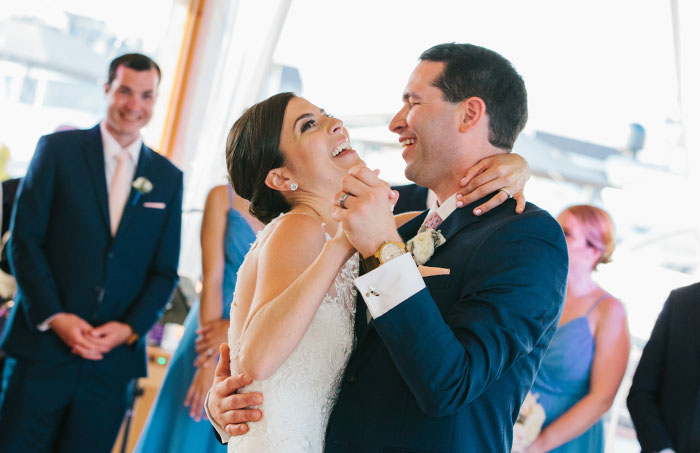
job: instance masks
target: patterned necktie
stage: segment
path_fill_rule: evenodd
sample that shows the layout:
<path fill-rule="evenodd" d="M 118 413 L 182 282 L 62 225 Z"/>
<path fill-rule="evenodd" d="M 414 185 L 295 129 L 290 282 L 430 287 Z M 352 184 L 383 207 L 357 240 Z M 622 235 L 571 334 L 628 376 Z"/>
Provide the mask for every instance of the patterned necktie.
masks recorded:
<path fill-rule="evenodd" d="M 132 167 L 131 157 L 126 150 L 122 149 L 115 155 L 117 162 L 115 171 L 109 189 L 109 205 L 110 223 L 112 236 L 115 236 L 131 189 Z"/>
<path fill-rule="evenodd" d="M 420 228 L 419 227 L 418 233 L 421 233 L 425 231 L 429 228 L 433 229 L 437 229 L 439 225 L 443 222 L 443 220 L 436 211 L 431 214 L 427 216 Z"/>

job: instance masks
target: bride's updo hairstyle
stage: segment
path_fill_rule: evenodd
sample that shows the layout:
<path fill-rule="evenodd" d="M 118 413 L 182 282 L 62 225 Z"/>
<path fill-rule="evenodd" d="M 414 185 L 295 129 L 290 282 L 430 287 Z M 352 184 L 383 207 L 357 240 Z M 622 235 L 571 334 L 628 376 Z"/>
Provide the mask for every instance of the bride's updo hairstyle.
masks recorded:
<path fill-rule="evenodd" d="M 269 171 L 284 166 L 284 157 L 280 149 L 280 140 L 285 112 L 289 101 L 296 96 L 290 92 L 277 94 L 249 108 L 233 125 L 228 135 L 226 146 L 226 159 L 228 174 L 236 193 L 250 202 L 249 212 L 265 225 L 282 213 L 291 210 L 291 205 L 279 191 L 271 189 L 264 183 Z"/>

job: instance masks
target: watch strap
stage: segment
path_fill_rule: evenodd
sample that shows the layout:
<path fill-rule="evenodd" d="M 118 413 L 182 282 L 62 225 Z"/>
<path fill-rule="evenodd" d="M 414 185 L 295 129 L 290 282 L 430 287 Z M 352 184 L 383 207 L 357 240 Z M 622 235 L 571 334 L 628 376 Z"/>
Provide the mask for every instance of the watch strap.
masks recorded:
<path fill-rule="evenodd" d="M 362 268 L 365 274 L 377 268 L 382 264 L 377 256 L 373 255 L 362 260 Z"/>

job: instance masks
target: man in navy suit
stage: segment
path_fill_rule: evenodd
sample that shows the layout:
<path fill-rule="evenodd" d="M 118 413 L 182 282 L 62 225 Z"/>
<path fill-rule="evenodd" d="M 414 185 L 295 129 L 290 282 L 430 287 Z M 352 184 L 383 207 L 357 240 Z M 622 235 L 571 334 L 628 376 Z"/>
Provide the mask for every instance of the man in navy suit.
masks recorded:
<path fill-rule="evenodd" d="M 490 50 L 467 44 L 442 44 L 424 52 L 406 87 L 403 107 L 392 121 L 389 128 L 400 136 L 408 179 L 436 193 L 438 203 L 397 230 L 387 195 L 388 185 L 377 178 L 374 172 L 362 166 L 351 169 L 335 199 L 334 215 L 362 256 L 365 273 L 355 281 L 359 294 L 355 324 L 357 344 L 347 366 L 341 389 L 327 429 L 326 452 L 510 452 L 514 422 L 556 328 L 564 302 L 568 260 L 565 240 L 558 223 L 546 212 L 529 203 L 522 214 L 515 214 L 513 199 L 477 217 L 472 210 L 492 197 L 493 193 L 463 209 L 456 209 L 461 169 L 468 168 L 484 157 L 510 152 L 528 117 L 524 82 L 507 60 Z M 222 434 L 240 434 L 247 431 L 242 421 L 253 420 L 252 411 L 241 410 L 242 395 L 225 396 L 246 379 L 218 373 L 207 406 Z M 413 253 L 425 266 L 419 269 L 411 254 L 406 253 L 406 243 L 420 232 L 432 234 L 428 229 L 439 230 L 446 241 L 430 254 Z M 510 197 L 505 189 L 499 192 L 502 202 Z"/>
<path fill-rule="evenodd" d="M 640 359 L 627 400 L 627 405 L 637 433 L 637 437 L 644 453 L 658 452 L 697 453 L 700 449 L 700 328 L 700 282 L 671 292 L 658 318 Z"/>
<path fill-rule="evenodd" d="M 510 452 L 513 424 L 556 328 L 564 300 L 568 261 L 564 237 L 556 221 L 546 212 L 529 203 L 522 215 L 515 214 L 512 200 L 477 218 L 470 209 L 455 209 L 461 176 L 457 169 L 468 168 L 485 157 L 509 152 L 528 118 L 525 85 L 509 61 L 492 51 L 471 44 L 441 44 L 424 52 L 404 91 L 404 105 L 389 125 L 402 144 L 407 178 L 436 192 L 438 203 L 397 230 L 388 205 L 385 186 L 368 167 L 354 167 L 344 179 L 333 211 L 362 257 L 366 274 L 358 278 L 357 346 L 348 364 L 338 400 L 328 426 L 326 448 L 328 452 L 385 451 Z M 425 267 L 419 271 L 416 261 L 421 253 L 405 253 L 406 242 L 426 229 L 439 230 L 447 241 L 426 256 Z M 365 305 L 372 319 L 367 324 Z"/>
<path fill-rule="evenodd" d="M 92 129 L 61 132 L 42 137 L 18 192 L 13 213 L 10 261 L 20 289 L 2 341 L 2 349 L 8 353 L 0 398 L 0 452 L 110 452 L 125 412 L 130 380 L 146 374 L 145 335 L 158 318 L 176 286 L 180 238 L 182 192 L 182 174 L 173 164 L 143 144 L 139 131 L 150 121 L 160 79 L 160 69 L 151 59 L 139 54 L 126 54 L 112 61 L 106 86 L 107 112 L 104 120 Z"/>

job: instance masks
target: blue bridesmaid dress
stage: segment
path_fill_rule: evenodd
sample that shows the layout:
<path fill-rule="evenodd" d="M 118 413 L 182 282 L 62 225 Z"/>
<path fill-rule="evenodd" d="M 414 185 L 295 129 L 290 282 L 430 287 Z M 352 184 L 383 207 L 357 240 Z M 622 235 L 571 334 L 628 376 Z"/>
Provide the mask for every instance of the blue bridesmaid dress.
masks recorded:
<path fill-rule="evenodd" d="M 609 296 L 605 295 L 596 301 L 586 314 L 559 326 L 545 355 L 531 391 L 534 394 L 538 394 L 538 401 L 544 408 L 546 415 L 543 429 L 566 412 L 589 392 L 591 367 L 593 362 L 595 347 L 595 341 L 590 328 L 588 317 L 598 304 Z M 578 437 L 550 451 L 558 453 L 602 453 L 604 446 L 604 436 L 602 418 L 590 428 Z"/>
<path fill-rule="evenodd" d="M 211 423 L 205 418 L 197 422 L 189 416 L 189 408 L 184 406 L 185 397 L 190 386 L 196 369 L 193 364 L 197 355 L 195 349 L 196 330 L 199 326 L 199 300 L 190 309 L 184 324 L 184 332 L 178 347 L 172 357 L 164 381 L 134 452 L 146 453 L 165 452 L 171 453 L 226 452 L 226 446 L 219 443 L 213 433 Z M 222 317 L 228 320 L 238 269 L 255 239 L 255 234 L 245 218 L 232 207 L 233 193 L 229 186 L 230 209 L 227 214 L 227 222 L 224 241 L 225 267 L 222 290 L 223 300 Z"/>

